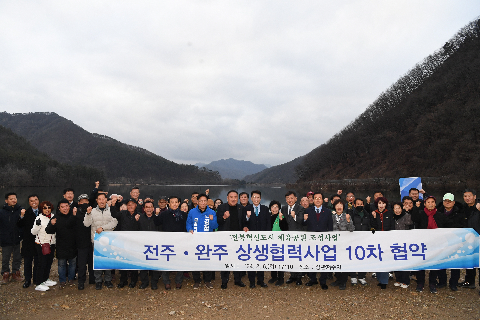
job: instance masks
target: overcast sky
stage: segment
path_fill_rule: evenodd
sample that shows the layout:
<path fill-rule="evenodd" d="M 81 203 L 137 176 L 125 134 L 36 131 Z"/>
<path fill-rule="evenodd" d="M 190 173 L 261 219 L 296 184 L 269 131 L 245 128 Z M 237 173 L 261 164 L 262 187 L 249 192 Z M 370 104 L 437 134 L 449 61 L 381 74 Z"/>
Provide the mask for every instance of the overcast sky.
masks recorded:
<path fill-rule="evenodd" d="M 283 163 L 305 154 L 326 141 L 364 111 L 380 94 L 416 64 L 439 48 L 459 30 L 480 15 L 480 1 L 416 1 L 205 1 L 0 1 L 0 112 L 55 112 L 91 132 L 103 134 L 126 143 L 142 147 L 175 162 L 193 164 L 227 158 L 233 158 L 274 165 Z"/>

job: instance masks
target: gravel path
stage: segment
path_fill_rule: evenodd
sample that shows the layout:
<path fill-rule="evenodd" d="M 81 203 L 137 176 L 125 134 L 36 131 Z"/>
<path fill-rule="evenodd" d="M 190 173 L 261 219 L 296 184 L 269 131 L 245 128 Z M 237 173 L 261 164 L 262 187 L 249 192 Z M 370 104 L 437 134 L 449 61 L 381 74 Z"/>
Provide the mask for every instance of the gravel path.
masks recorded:
<path fill-rule="evenodd" d="M 177 319 L 328 319 L 350 318 L 361 319 L 382 319 L 386 318 L 399 319 L 480 319 L 480 297 L 478 290 L 464 289 L 454 292 L 447 288 L 439 290 L 438 294 L 430 294 L 428 289 L 421 293 L 415 292 L 415 282 L 407 289 L 394 287 L 392 279 L 385 291 L 376 286 L 376 280 L 367 275 L 368 286 L 352 286 L 348 284 L 346 290 L 340 291 L 336 286 L 324 291 L 319 286 L 309 287 L 291 284 L 278 287 L 271 285 L 267 288 L 248 289 L 248 278 L 243 277 L 247 287 L 241 288 L 233 285 L 233 275 L 227 290 L 220 289 L 220 275 L 217 271 L 213 290 L 203 287 L 194 291 L 192 278 L 184 281 L 182 289 L 165 291 L 160 280 L 158 290 L 132 288 L 95 290 L 95 285 L 86 285 L 85 290 L 79 291 L 75 285 L 60 289 L 57 285 L 47 292 L 34 291 L 34 285 L 27 289 L 22 289 L 22 283 L 14 282 L 0 286 L 0 319 L 7 319 L 119 319 L 152 319 L 156 318 Z M 50 279 L 58 280 L 56 265 L 58 261 L 54 260 Z M 266 280 L 270 278 L 267 271 Z"/>

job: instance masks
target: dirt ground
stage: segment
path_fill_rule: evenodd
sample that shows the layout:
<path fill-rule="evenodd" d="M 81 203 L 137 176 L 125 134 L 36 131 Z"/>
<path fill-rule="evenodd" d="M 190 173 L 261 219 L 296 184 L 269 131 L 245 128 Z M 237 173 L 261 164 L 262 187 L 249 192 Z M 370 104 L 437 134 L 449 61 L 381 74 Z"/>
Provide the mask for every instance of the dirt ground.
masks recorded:
<path fill-rule="evenodd" d="M 0 319 L 7 319 L 120 319 L 268 319 L 337 319 L 341 318 L 368 319 L 445 319 L 449 318 L 464 319 L 480 319 L 480 297 L 478 289 L 460 289 L 456 293 L 447 288 L 438 290 L 438 294 L 431 294 L 427 289 L 421 293 L 415 292 L 415 282 L 407 289 L 394 287 L 391 279 L 385 291 L 376 286 L 377 281 L 367 274 L 368 287 L 347 285 L 347 290 L 341 291 L 336 286 L 324 291 L 319 286 L 309 287 L 291 284 L 278 287 L 271 285 L 267 288 L 249 289 L 247 276 L 242 279 L 248 287 L 242 288 L 233 285 L 233 274 L 226 290 L 220 289 L 220 273 L 217 271 L 213 289 L 208 289 L 204 286 L 197 290 L 193 290 L 193 279 L 184 280 L 182 289 L 166 291 L 160 280 L 158 290 L 154 291 L 149 288 L 142 290 L 137 288 L 109 289 L 95 290 L 95 285 L 86 285 L 85 290 L 79 291 L 75 285 L 61 289 L 56 285 L 46 292 L 35 291 L 33 285 L 26 289 L 21 288 L 23 283 L 15 282 L 0 286 Z M 52 266 L 51 279 L 58 281 L 56 259 Z M 266 282 L 270 277 L 270 273 L 266 272 Z M 174 284 L 174 273 L 171 273 L 171 279 Z"/>

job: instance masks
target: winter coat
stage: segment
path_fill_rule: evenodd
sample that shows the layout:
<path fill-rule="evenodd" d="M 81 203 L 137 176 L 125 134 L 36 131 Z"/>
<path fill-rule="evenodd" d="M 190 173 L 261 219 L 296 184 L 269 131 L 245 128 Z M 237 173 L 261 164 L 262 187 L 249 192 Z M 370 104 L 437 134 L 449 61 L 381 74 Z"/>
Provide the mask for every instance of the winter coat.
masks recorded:
<path fill-rule="evenodd" d="M 155 219 L 156 217 L 154 213 L 150 218 L 144 213 L 140 215 L 139 222 L 139 230 L 142 231 L 159 231 L 159 227 L 155 224 Z M 182 232 L 186 231 L 183 227 Z M 186 212 L 185 215 L 186 217 Z"/>
<path fill-rule="evenodd" d="M 64 214 L 60 213 L 56 215 L 55 214 L 56 222 L 54 226 L 51 222 L 51 219 L 44 231 L 48 234 L 56 234 L 56 247 L 55 247 L 57 259 L 71 259 L 77 257 L 77 253 L 75 229 L 76 220 L 72 213 Z"/>
<path fill-rule="evenodd" d="M 30 206 L 26 211 L 24 217 L 19 219 L 17 226 L 23 229 L 23 240 L 22 245 L 21 252 L 23 256 L 34 256 L 38 254 L 35 248 L 35 236 L 30 232 L 33 226 L 37 217 Z M 40 210 L 39 213 L 40 215 Z"/>
<path fill-rule="evenodd" d="M 206 209 L 204 212 L 201 212 L 198 206 L 189 211 L 186 224 L 186 231 L 203 232 L 211 232 L 218 228 L 217 217 L 215 211 L 214 211 L 208 207 Z M 209 215 L 213 215 L 213 220 L 209 220 Z"/>
<path fill-rule="evenodd" d="M 415 224 L 416 229 L 427 229 L 428 225 L 428 217 L 424 210 L 423 210 L 416 209 L 412 210 L 412 217 L 411 215 L 412 220 Z M 437 225 L 437 228 L 444 228 L 446 224 L 447 220 L 447 218 L 444 213 L 437 210 L 437 211 L 433 216 L 434 219 Z"/>
<path fill-rule="evenodd" d="M 98 207 L 94 208 L 91 213 L 86 215 L 83 222 L 86 227 L 91 227 L 91 240 L 93 243 L 96 230 L 101 227 L 105 231 L 112 231 L 117 225 L 118 221 L 113 217 L 111 212 L 111 208 L 107 205 L 103 210 Z"/>
<path fill-rule="evenodd" d="M 36 236 L 35 239 L 35 243 L 40 245 L 45 243 L 54 244 L 56 243 L 56 238 L 55 234 L 48 234 L 45 230 L 48 225 L 50 221 L 50 218 L 49 218 L 42 214 L 39 214 L 35 221 L 31 230 L 31 233 Z M 37 225 L 37 221 L 41 220 L 41 225 Z M 55 216 L 52 212 L 51 218 Z"/>
<path fill-rule="evenodd" d="M 347 213 L 349 213 L 353 222 L 355 232 L 356 231 L 370 231 L 371 229 L 371 213 L 368 213 L 365 209 L 361 212 L 363 212 L 363 218 L 356 209 L 351 209 L 353 210 L 347 210 Z"/>
<path fill-rule="evenodd" d="M 354 231 L 354 226 L 352 218 L 350 216 L 350 222 L 347 222 L 346 215 L 345 211 L 339 216 L 334 212 L 332 213 L 333 227 L 333 231 Z M 339 217 L 339 218 L 337 222 L 337 217 Z"/>
<path fill-rule="evenodd" d="M 177 210 L 168 209 L 168 210 L 162 212 L 157 216 L 155 218 L 155 224 L 158 226 L 162 225 L 162 230 L 166 232 L 186 232 L 186 225 L 188 213 Z"/>
<path fill-rule="evenodd" d="M 135 210 L 133 214 L 126 210 L 123 210 L 118 213 L 113 213 L 112 216 L 117 219 L 119 226 L 120 227 L 115 229 L 118 231 L 139 231 L 140 227 L 139 223 L 135 218 L 136 214 L 142 215 Z"/>
<path fill-rule="evenodd" d="M 404 215 L 398 219 L 396 221 L 394 217 L 395 223 L 395 230 L 410 230 L 413 226 L 413 222 L 411 218 L 411 215 L 405 211 L 403 211 Z"/>
<path fill-rule="evenodd" d="M 445 215 L 446 217 L 446 222 L 444 227 L 447 228 L 464 228 L 467 226 L 468 220 L 464 212 L 463 213 L 463 208 L 460 204 L 456 203 L 452 209 L 452 211 L 449 215 Z M 441 213 L 445 214 L 445 207 L 443 206 L 443 202 L 437 206 L 437 210 Z"/>
<path fill-rule="evenodd" d="M 75 225 L 75 229 L 76 243 L 77 249 L 82 249 L 91 247 L 92 243 L 91 242 L 91 229 L 90 227 L 86 227 L 83 222 L 87 213 L 82 210 L 80 206 L 79 205 L 75 218 L 76 222 Z"/>
<path fill-rule="evenodd" d="M 473 211 L 470 215 L 467 226 L 469 228 L 473 228 L 476 232 L 480 234 L 480 213 L 477 209 L 477 211 Z"/>
<path fill-rule="evenodd" d="M 17 226 L 18 221 L 20 218 L 22 207 L 17 204 L 13 207 L 6 204 L 0 210 L 0 246 L 10 246 L 17 245 L 21 242 L 22 238 L 22 229 Z"/>
<path fill-rule="evenodd" d="M 383 211 L 383 223 L 380 216 L 380 214 L 377 209 L 376 212 L 376 217 L 371 216 L 371 222 L 372 228 L 373 228 L 377 231 L 386 231 L 395 230 L 395 221 L 393 215 L 393 211 L 389 210 L 387 210 Z"/>

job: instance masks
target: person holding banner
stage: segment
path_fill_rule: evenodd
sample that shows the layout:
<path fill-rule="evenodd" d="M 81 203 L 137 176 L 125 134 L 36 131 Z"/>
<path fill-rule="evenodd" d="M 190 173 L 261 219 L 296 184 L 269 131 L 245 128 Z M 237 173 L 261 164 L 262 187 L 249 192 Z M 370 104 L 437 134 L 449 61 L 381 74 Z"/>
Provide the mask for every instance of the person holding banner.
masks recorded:
<path fill-rule="evenodd" d="M 372 219 L 371 223 L 373 231 L 389 231 L 395 229 L 395 221 L 393 216 L 393 212 L 387 209 L 388 201 L 385 197 L 381 196 L 376 198 L 375 203 L 377 209 L 372 212 Z M 389 276 L 389 272 L 377 272 L 376 277 L 379 282 L 378 286 L 385 290 L 388 283 Z M 374 194 L 377 195 L 377 193 Z"/>
<path fill-rule="evenodd" d="M 269 205 L 269 209 L 271 213 L 271 231 L 288 231 L 288 226 L 286 220 L 281 212 L 280 213 L 281 206 L 280 202 L 276 201 L 277 200 L 272 200 Z M 271 284 L 275 283 L 275 286 L 280 286 L 284 284 L 284 271 L 271 271 L 271 279 L 267 282 Z"/>
<path fill-rule="evenodd" d="M 480 205 L 477 201 L 476 196 L 476 191 L 473 189 L 466 189 L 463 195 L 464 201 L 463 210 L 467 219 L 467 226 L 470 228 L 474 228 L 479 234 L 480 230 L 478 224 L 479 224 L 478 220 L 480 215 Z M 475 282 L 477 270 L 475 269 L 466 269 L 465 280 L 464 282 L 460 284 L 460 287 L 464 288 L 475 289 L 476 287 Z M 480 283 L 480 276 L 479 278 L 479 285 Z"/>
<path fill-rule="evenodd" d="M 204 194 L 200 194 L 197 198 L 198 205 L 194 208 L 189 211 L 186 223 L 186 230 L 193 234 L 199 232 L 212 232 L 218 228 L 217 217 L 215 211 L 214 211 L 208 207 L 208 197 Z M 205 286 L 209 289 L 213 289 L 213 286 L 211 282 L 212 278 L 212 271 L 203 271 Z M 200 271 L 194 271 L 192 272 L 194 283 L 193 289 L 199 289 L 201 281 Z"/>
<path fill-rule="evenodd" d="M 371 231 L 371 214 L 364 209 L 364 201 L 359 198 L 355 199 L 354 208 L 347 211 L 350 215 L 352 219 L 355 231 Z M 366 276 L 366 272 L 353 272 L 350 274 L 351 278 L 351 284 L 356 286 L 358 280 L 362 286 L 367 285 Z"/>
<path fill-rule="evenodd" d="M 303 224 L 307 226 L 307 231 L 314 232 L 324 232 L 333 231 L 333 225 L 332 212 L 327 208 L 323 204 L 323 196 L 321 192 L 316 192 L 314 195 L 314 206 L 307 209 L 303 215 Z M 327 291 L 328 287 L 326 283 L 327 277 L 327 272 L 321 272 L 319 281 L 322 289 Z M 308 273 L 310 280 L 305 286 L 312 286 L 318 283 L 316 276 L 316 272 L 310 272 Z"/>
<path fill-rule="evenodd" d="M 424 200 L 424 210 L 414 210 L 412 215 L 412 219 L 415 223 L 417 229 L 434 229 L 441 228 L 445 227 L 446 220 L 446 216 L 438 212 L 436 208 L 436 201 L 435 197 L 431 196 L 427 196 Z M 429 270 L 429 284 L 430 292 L 434 294 L 438 293 L 437 292 L 436 283 L 438 273 L 437 270 Z M 422 292 L 424 288 L 425 280 L 425 270 L 418 270 L 417 273 L 417 285 L 416 292 Z"/>
<path fill-rule="evenodd" d="M 261 192 L 257 190 L 251 191 L 251 196 L 252 204 L 248 204 L 243 211 L 244 212 L 243 217 L 245 218 L 244 225 L 245 225 L 244 230 L 249 232 L 254 231 L 271 231 L 270 213 L 267 207 L 260 204 L 261 198 Z M 257 278 L 257 284 L 261 287 L 269 287 L 264 281 L 264 271 L 248 271 L 248 276 L 250 283 L 250 288 L 255 288 L 255 278 Z"/>
<path fill-rule="evenodd" d="M 238 203 L 238 192 L 234 190 L 230 190 L 227 194 L 227 202 L 218 206 L 216 214 L 217 219 L 219 227 L 218 226 L 218 231 L 243 231 L 243 225 L 242 214 L 243 206 Z M 233 271 L 234 279 L 234 284 L 240 287 L 244 287 L 246 286 L 241 279 L 242 275 L 242 271 Z M 221 276 L 222 282 L 221 289 L 227 289 L 227 284 L 229 280 L 230 271 L 221 271 Z"/>
<path fill-rule="evenodd" d="M 437 210 L 440 214 L 444 214 L 446 217 L 445 228 L 463 228 L 467 227 L 467 220 L 460 204 L 457 204 L 454 200 L 454 195 L 451 193 L 446 193 L 443 197 L 443 201 L 437 205 Z M 458 282 L 460 277 L 460 269 L 450 269 L 450 275 L 449 286 L 452 291 L 457 291 Z M 441 288 L 446 287 L 447 283 L 447 276 L 446 269 L 438 270 L 438 277 L 439 283 L 437 288 Z"/>
<path fill-rule="evenodd" d="M 115 209 L 116 198 L 112 199 L 112 205 L 111 207 L 107 205 L 107 197 L 105 193 L 97 193 L 97 207 L 92 210 L 91 212 L 86 214 L 83 222 L 86 227 L 91 227 L 91 241 L 94 242 L 95 233 L 99 234 L 104 231 L 112 231 L 116 227 L 118 223 L 117 219 L 112 216 L 111 209 L 115 213 Z M 103 273 L 105 273 L 105 285 L 109 288 L 113 288 L 112 279 L 112 274 L 111 270 L 94 270 L 96 289 L 101 291 L 103 283 Z"/>
<path fill-rule="evenodd" d="M 181 199 L 176 196 L 170 196 L 168 202 L 168 210 L 161 213 L 155 218 L 155 225 L 162 225 L 164 232 L 185 232 L 188 213 L 180 211 L 179 207 Z M 166 290 L 171 290 L 170 277 L 170 271 L 162 271 L 162 279 Z M 177 271 L 175 277 L 176 289 L 181 289 L 183 280 L 183 271 Z M 153 278 L 152 280 L 152 287 L 153 285 Z"/>
<path fill-rule="evenodd" d="M 303 217 L 305 210 L 303 207 L 296 203 L 297 201 L 296 193 L 292 191 L 288 191 L 285 195 L 287 206 L 282 206 L 281 211 L 283 216 L 286 220 L 288 225 L 288 231 L 303 231 Z M 302 285 L 302 273 L 298 272 L 290 272 L 290 278 L 285 282 L 288 284 L 296 282 L 296 285 Z"/>
<path fill-rule="evenodd" d="M 139 231 L 140 229 L 139 218 L 140 220 L 140 213 L 137 209 L 137 201 L 132 198 L 126 200 L 127 210 L 123 210 L 113 216 L 119 221 L 120 229 L 119 231 Z M 116 288 L 122 288 L 128 284 L 128 273 L 130 273 L 130 281 L 129 288 L 135 288 L 138 280 L 138 270 L 120 270 L 120 280 Z"/>
<path fill-rule="evenodd" d="M 411 215 L 403 209 L 403 204 L 396 201 L 393 206 L 395 225 L 395 230 L 410 230 L 413 225 L 413 221 L 411 219 Z M 400 287 L 406 289 L 410 284 L 410 271 L 395 271 L 396 281 L 393 286 Z M 410 197 L 404 197 L 404 199 Z"/>
<path fill-rule="evenodd" d="M 341 199 L 337 199 L 333 204 L 335 211 L 332 215 L 333 225 L 333 231 L 354 231 L 354 226 L 350 214 L 344 212 L 344 207 L 345 207 L 344 203 Z M 340 290 L 346 290 L 346 281 L 347 283 L 349 273 L 345 272 L 335 272 L 336 281 L 330 284 L 334 287 L 338 285 Z"/>

